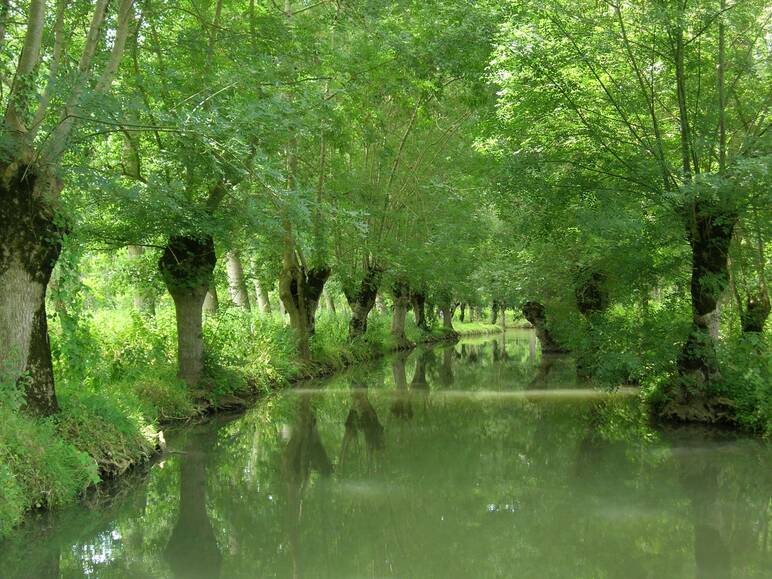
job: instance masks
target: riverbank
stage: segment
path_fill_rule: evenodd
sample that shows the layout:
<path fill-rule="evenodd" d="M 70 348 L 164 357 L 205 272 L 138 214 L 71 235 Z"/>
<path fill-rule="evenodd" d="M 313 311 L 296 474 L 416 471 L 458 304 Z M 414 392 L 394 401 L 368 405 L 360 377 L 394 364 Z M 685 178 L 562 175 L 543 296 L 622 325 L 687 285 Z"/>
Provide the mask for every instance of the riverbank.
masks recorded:
<path fill-rule="evenodd" d="M 29 510 L 54 508 L 76 500 L 89 487 L 122 474 L 156 454 L 164 445 L 162 428 L 206 414 L 248 406 L 262 394 L 298 381 L 322 377 L 396 350 L 388 331 L 388 318 L 374 316 L 364 337 L 352 343 L 347 340 L 347 319 L 342 316 L 321 316 L 312 349 L 313 362 L 304 366 L 298 363 L 290 330 L 278 319 L 249 320 L 253 330 L 247 338 L 239 337 L 238 326 L 246 321 L 240 316 L 224 316 L 207 324 L 208 349 L 218 355 L 209 357 L 206 384 L 195 392 L 176 379 L 172 361 L 169 326 L 162 318 L 150 324 L 140 319 L 122 320 L 115 327 L 129 327 L 130 332 L 116 331 L 103 320 L 95 320 L 89 331 L 94 334 L 100 331 L 99 342 L 107 345 L 101 352 L 84 352 L 72 363 L 86 366 L 82 374 L 63 374 L 59 382 L 61 412 L 49 419 L 37 420 L 16 411 L 21 401 L 4 392 L 0 410 L 0 538 L 7 534 Z M 439 327 L 426 334 L 418 330 L 410 318 L 406 331 L 408 339 L 415 344 L 439 342 L 459 337 L 502 333 L 502 327 L 482 322 L 454 323 L 456 334 L 449 334 Z"/>

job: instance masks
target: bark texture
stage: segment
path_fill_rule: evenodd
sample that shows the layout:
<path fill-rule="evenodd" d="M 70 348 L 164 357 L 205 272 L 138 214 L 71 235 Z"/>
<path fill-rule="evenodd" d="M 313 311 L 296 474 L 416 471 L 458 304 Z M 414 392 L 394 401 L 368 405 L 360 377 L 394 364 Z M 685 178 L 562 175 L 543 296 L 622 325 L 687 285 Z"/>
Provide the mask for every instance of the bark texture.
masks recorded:
<path fill-rule="evenodd" d="M 204 353 L 202 314 L 204 301 L 212 282 L 212 276 L 216 261 L 214 243 L 211 237 L 200 239 L 184 236 L 171 236 L 159 261 L 159 269 L 175 304 L 178 347 L 178 376 L 190 386 L 195 386 L 200 382 L 203 371 Z"/>
<path fill-rule="evenodd" d="M 244 275 L 243 265 L 237 252 L 231 251 L 226 254 L 226 269 L 229 285 L 229 291 L 231 299 L 234 305 L 251 312 L 251 305 Z"/>
<path fill-rule="evenodd" d="M 402 282 L 395 282 L 393 289 L 393 303 L 394 301 L 391 329 L 391 334 L 395 342 L 395 345 L 398 350 L 405 350 L 413 348 L 414 344 L 407 339 L 405 332 L 406 317 L 410 301 L 409 289 L 406 283 Z"/>
<path fill-rule="evenodd" d="M 315 332 L 315 315 L 324 286 L 330 274 L 330 269 L 324 266 L 318 267 L 313 267 L 308 270 L 294 259 L 288 257 L 284 263 L 279 282 L 280 298 L 290 318 L 290 323 L 297 336 L 300 358 L 305 361 L 310 360 L 310 338 Z"/>
<path fill-rule="evenodd" d="M 5 380 L 23 385 L 27 410 L 38 415 L 50 415 L 58 410 L 47 325 L 45 298 L 48 283 L 61 250 L 61 232 L 56 220 L 55 210 L 50 200 L 58 186 L 53 178 L 47 179 L 38 175 L 27 165 L 13 165 L 3 166 L 0 175 L 0 289 L 0 371 Z M 47 182 L 53 183 L 52 187 L 47 187 Z"/>
<path fill-rule="evenodd" d="M 690 286 L 693 320 L 692 329 L 679 358 L 679 369 L 683 375 L 690 375 L 702 383 L 708 383 L 718 370 L 715 355 L 715 344 L 710 335 L 709 328 L 710 320 L 716 309 L 721 295 L 729 284 L 728 253 L 736 219 L 735 214 L 729 214 L 699 202 L 695 208 L 694 224 L 689 229 L 689 241 L 692 252 L 692 273 Z"/>
<path fill-rule="evenodd" d="M 425 296 L 422 292 L 414 290 L 411 294 L 411 299 L 416 325 L 421 331 L 428 332 L 430 331 L 426 315 L 426 301 Z"/>
<path fill-rule="evenodd" d="M 266 290 L 264 285 L 256 278 L 254 281 L 255 296 L 259 311 L 263 314 L 272 314 L 272 309 L 268 293 Z"/>
<path fill-rule="evenodd" d="M 526 320 L 533 325 L 536 334 L 541 344 L 542 353 L 553 353 L 564 352 L 565 350 L 559 346 L 550 333 L 547 324 L 546 309 L 541 303 L 533 301 L 529 301 L 522 305 L 522 313 Z"/>
<path fill-rule="evenodd" d="M 697 200 L 686 215 L 687 232 L 692 254 L 692 272 L 690 288 L 692 307 L 692 328 L 677 361 L 679 378 L 671 393 L 671 399 L 661 411 L 667 417 L 686 421 L 717 422 L 734 419 L 734 408 L 730 401 L 710 395 L 710 385 L 718 376 L 718 366 L 714 339 L 710 333 L 710 321 L 717 308 L 720 297 L 729 284 L 728 253 L 737 218 L 735 213 L 710 202 Z"/>
<path fill-rule="evenodd" d="M 745 303 L 742 305 L 740 313 L 741 324 L 743 333 L 762 333 L 766 322 L 770 313 L 770 299 L 766 287 L 762 287 L 753 292 L 749 292 L 746 297 Z"/>
<path fill-rule="evenodd" d="M 594 329 L 595 318 L 608 307 L 609 301 L 606 274 L 596 269 L 585 267 L 576 271 L 574 285 L 576 306 L 588 322 L 588 334 L 587 347 L 578 351 L 576 361 L 577 373 L 580 378 L 590 378 L 594 373 L 599 349 Z"/>
<path fill-rule="evenodd" d="M 367 265 L 361 282 L 357 288 L 348 290 L 344 292 L 352 311 L 352 316 L 349 325 L 349 339 L 353 340 L 364 335 L 367 330 L 367 320 L 370 312 L 373 308 L 375 304 L 378 288 L 380 284 L 382 274 L 382 270 L 376 265 Z"/>
<path fill-rule="evenodd" d="M 218 313 L 219 307 L 219 300 L 216 287 L 213 282 L 207 290 L 204 301 L 203 306 L 203 312 L 208 316 L 214 316 Z"/>
<path fill-rule="evenodd" d="M 458 336 L 454 328 L 452 323 L 453 315 L 453 308 L 451 303 L 448 299 L 440 304 L 440 308 L 443 320 L 443 330 L 450 335 Z"/>

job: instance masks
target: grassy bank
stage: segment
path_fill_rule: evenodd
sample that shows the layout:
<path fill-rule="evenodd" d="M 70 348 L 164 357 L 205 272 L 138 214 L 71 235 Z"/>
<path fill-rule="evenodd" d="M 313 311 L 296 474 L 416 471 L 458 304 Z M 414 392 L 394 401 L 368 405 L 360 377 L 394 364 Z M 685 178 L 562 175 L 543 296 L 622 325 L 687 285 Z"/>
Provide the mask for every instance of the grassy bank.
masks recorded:
<path fill-rule="evenodd" d="M 113 312 L 77 323 L 65 319 L 52 333 L 61 413 L 47 420 L 37 420 L 17 411 L 21 403 L 16 387 L 0 384 L 0 538 L 7 534 L 29 509 L 53 508 L 77 499 L 88 487 L 115 476 L 150 458 L 162 445 L 161 427 L 169 423 L 184 421 L 207 412 L 243 406 L 260 394 L 302 379 L 322 376 L 390 352 L 396 347 L 389 333 L 390 316 L 372 315 L 366 335 L 352 344 L 347 340 L 347 317 L 321 314 L 312 346 L 313 363 L 304 366 L 298 363 L 293 337 L 280 318 L 251 316 L 230 310 L 208 320 L 204 329 L 208 350 L 206 381 L 198 391 L 191 391 L 175 377 L 173 319 L 170 311 L 160 311 L 154 320 Z M 406 333 L 413 343 L 442 341 L 450 337 L 440 327 L 427 334 L 418 330 L 409 315 Z M 500 333 L 502 328 L 482 322 L 455 323 L 459 336 Z"/>

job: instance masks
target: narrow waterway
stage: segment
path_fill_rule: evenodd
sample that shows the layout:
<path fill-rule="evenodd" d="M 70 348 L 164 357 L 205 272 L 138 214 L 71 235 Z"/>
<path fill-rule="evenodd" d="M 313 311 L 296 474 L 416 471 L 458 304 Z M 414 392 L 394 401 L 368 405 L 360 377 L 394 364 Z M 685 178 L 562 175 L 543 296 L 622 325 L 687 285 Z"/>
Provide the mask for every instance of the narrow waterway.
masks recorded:
<path fill-rule="evenodd" d="M 513 331 L 502 337 L 467 340 L 455 345 L 393 356 L 329 379 L 271 395 L 247 413 L 185 428 L 170 437 L 168 451 L 150 466 L 88 497 L 86 503 L 31 519 L 0 547 L 0 577 L 254 578 L 259 577 L 397 577 L 401 578 L 578 577 L 769 577 L 771 573 L 772 452 L 758 440 L 699 428 L 661 429 L 642 419 L 634 389 L 621 389 L 611 394 L 576 381 L 573 361 L 567 356 L 540 356 L 531 331 Z"/>

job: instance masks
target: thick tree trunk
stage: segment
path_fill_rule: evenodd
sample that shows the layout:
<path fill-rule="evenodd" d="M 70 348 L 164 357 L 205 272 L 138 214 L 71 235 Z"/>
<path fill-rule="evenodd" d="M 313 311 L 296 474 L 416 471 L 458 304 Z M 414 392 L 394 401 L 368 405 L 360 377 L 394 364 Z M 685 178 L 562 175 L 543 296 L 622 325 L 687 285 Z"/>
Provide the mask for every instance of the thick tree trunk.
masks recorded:
<path fill-rule="evenodd" d="M 315 315 L 324 286 L 330 274 L 329 267 L 313 267 L 307 270 L 292 257 L 287 255 L 284 261 L 284 266 L 279 278 L 279 289 L 281 301 L 290 317 L 290 324 L 295 332 L 298 343 L 298 349 L 301 360 L 308 362 L 311 358 L 310 347 L 310 338 L 315 334 Z"/>
<path fill-rule="evenodd" d="M 373 308 L 375 304 L 377 292 L 381 280 L 382 270 L 376 266 L 368 266 L 359 287 L 354 291 L 345 291 L 347 300 L 352 310 L 352 316 L 349 325 L 349 340 L 353 340 L 364 335 L 367 330 L 367 320 L 370 312 Z"/>
<path fill-rule="evenodd" d="M 594 327 L 596 316 L 607 309 L 609 301 L 605 273 L 586 267 L 578 270 L 575 275 L 575 299 L 577 307 L 588 323 L 588 345 L 577 352 L 576 364 L 577 368 L 577 373 L 580 378 L 590 378 L 594 373 L 599 349 Z"/>
<path fill-rule="evenodd" d="M 203 305 L 203 311 L 205 315 L 210 316 L 214 316 L 218 313 L 219 307 L 219 301 L 216 287 L 213 282 L 208 289 L 207 289 Z"/>
<path fill-rule="evenodd" d="M 453 335 L 457 335 L 452 323 L 453 316 L 452 311 L 452 307 L 450 302 L 443 302 L 440 306 L 442 316 L 443 320 L 443 330 L 447 333 Z"/>
<path fill-rule="evenodd" d="M 732 418 L 733 409 L 726 406 L 724 399 L 715 399 L 709 392 L 710 385 L 718 375 L 718 366 L 714 341 L 709 330 L 710 321 L 716 310 L 719 298 L 729 283 L 728 252 L 736 220 L 735 214 L 713 204 L 697 200 L 686 219 L 688 236 L 692 251 L 692 275 L 690 289 L 692 305 L 692 328 L 678 359 L 679 380 L 674 386 L 672 397 L 662 411 L 665 416 L 690 421 L 703 421 L 713 422 Z"/>
<path fill-rule="evenodd" d="M 251 306 L 245 280 L 242 262 L 236 252 L 231 251 L 226 254 L 226 268 L 229 286 L 229 291 L 231 299 L 235 306 L 251 312 Z"/>
<path fill-rule="evenodd" d="M 258 279 L 254 279 L 254 284 L 256 300 L 260 313 L 268 315 L 272 313 L 272 310 L 270 302 L 269 296 L 265 288 Z"/>
<path fill-rule="evenodd" d="M 690 376 L 700 384 L 708 384 L 718 371 L 715 350 L 715 343 L 710 335 L 709 328 L 711 317 L 715 314 L 720 296 L 728 285 L 729 278 L 727 260 L 729 248 L 736 220 L 735 216 L 703 202 L 698 202 L 694 211 L 693 222 L 689 228 L 689 239 L 692 251 L 692 273 L 690 289 L 693 317 L 692 329 L 678 361 L 679 370 L 682 376 Z"/>
<path fill-rule="evenodd" d="M 764 330 L 765 324 L 770 314 L 770 301 L 766 286 L 757 289 L 752 293 L 749 292 L 746 298 L 745 304 L 742 304 L 740 314 L 741 324 L 743 333 L 754 333 L 761 334 Z"/>
<path fill-rule="evenodd" d="M 284 303 L 280 295 L 279 302 L 279 309 L 282 319 L 286 318 L 288 313 Z"/>
<path fill-rule="evenodd" d="M 466 304 L 461 302 L 460 307 L 460 314 L 459 318 L 461 323 L 465 322 L 465 318 Z"/>
<path fill-rule="evenodd" d="M 11 383 L 17 382 L 24 385 L 26 410 L 36 414 L 49 416 L 58 410 L 48 334 L 45 301 L 48 282 L 61 250 L 61 233 L 56 223 L 54 209 L 40 192 L 34 190 L 36 177 L 26 164 L 20 168 L 1 166 L 0 183 L 0 378 Z"/>
<path fill-rule="evenodd" d="M 134 287 L 133 304 L 135 310 L 144 315 L 151 316 L 155 316 L 155 300 L 152 290 L 142 287 Z M 145 253 L 145 248 L 141 246 L 129 245 L 127 249 L 130 260 L 137 262 Z"/>
<path fill-rule="evenodd" d="M 540 302 L 529 301 L 524 304 L 522 308 L 522 313 L 526 320 L 534 326 L 535 333 L 541 344 L 542 353 L 553 353 L 564 352 L 565 350 L 559 346 L 550 333 L 547 327 L 546 312 L 545 308 Z"/>
<path fill-rule="evenodd" d="M 416 326 L 423 332 L 428 332 L 430 331 L 426 316 L 426 310 L 425 295 L 420 292 L 413 291 L 411 295 L 412 308 L 414 313 Z"/>
<path fill-rule="evenodd" d="M 493 325 L 496 325 L 498 318 L 498 312 L 499 308 L 497 300 L 492 302 L 491 311 L 491 322 L 489 322 Z"/>
<path fill-rule="evenodd" d="M 203 372 L 204 350 L 202 319 L 202 311 L 205 298 L 212 283 L 212 276 L 216 262 L 214 243 L 211 237 L 200 239 L 183 236 L 172 236 L 169 241 L 159 261 L 159 268 L 175 305 L 177 328 L 178 354 L 178 376 L 190 386 L 198 386 Z"/>
<path fill-rule="evenodd" d="M 410 299 L 408 285 L 398 282 L 394 284 L 393 293 L 393 301 L 394 301 L 392 322 L 391 327 L 391 334 L 395 342 L 397 350 L 405 350 L 413 348 L 414 344 L 407 339 L 405 332 L 405 326 L 407 313 Z"/>

